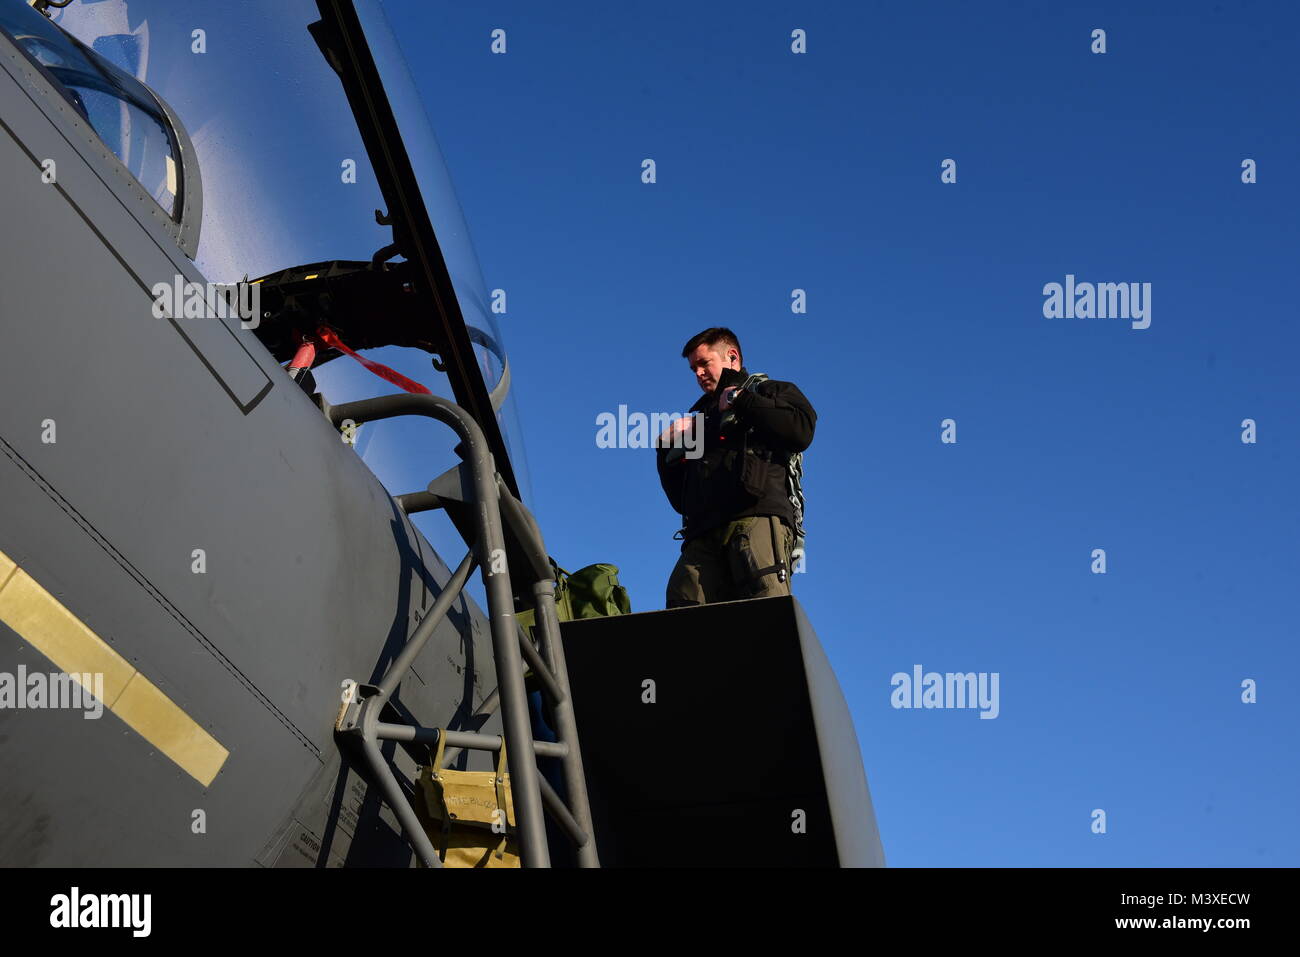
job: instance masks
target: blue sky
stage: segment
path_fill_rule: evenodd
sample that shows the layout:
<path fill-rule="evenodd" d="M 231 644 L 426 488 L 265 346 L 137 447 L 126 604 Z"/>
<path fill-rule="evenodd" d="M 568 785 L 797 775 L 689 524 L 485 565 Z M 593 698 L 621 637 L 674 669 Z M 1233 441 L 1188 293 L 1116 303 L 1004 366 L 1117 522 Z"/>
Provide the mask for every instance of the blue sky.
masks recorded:
<path fill-rule="evenodd" d="M 508 291 L 501 327 L 511 358 L 536 510 L 552 554 L 569 570 L 600 560 L 618 564 L 636 610 L 662 608 L 678 522 L 657 484 L 652 451 L 596 447 L 596 416 L 609 410 L 683 411 L 699 394 L 679 351 L 691 334 L 716 323 L 738 331 L 749 368 L 799 384 L 820 415 L 806 462 L 808 560 L 794 587 L 829 653 L 853 712 L 887 857 L 892 866 L 1294 866 L 1300 863 L 1296 617 L 1297 539 L 1296 259 L 1300 139 L 1295 122 L 1297 10 L 1289 4 L 1182 3 L 1157 16 L 1121 4 L 805 3 L 470 5 L 385 2 L 455 182 L 488 287 Z M 923 669 L 1000 674 L 1000 714 L 891 708 L 891 675 Z M 1122 319 L 1045 319 L 1043 286 L 1070 275 L 1082 281 L 1151 283 L 1151 327 L 1139 331 Z M 507 54 L 488 52 L 492 29 L 507 30 Z M 807 290 L 807 315 L 790 313 L 792 289 Z M 807 30 L 808 53 L 790 52 L 792 29 Z M 957 443 L 940 443 L 940 420 L 955 419 Z M 1090 53 L 1092 29 L 1106 29 L 1107 53 Z M 1093 548 L 1106 549 L 1107 574 L 1091 573 Z M 1258 183 L 1240 182 L 1244 158 L 1258 163 Z M 1258 703 L 1241 702 L 1242 680 L 1258 682 Z M 657 161 L 656 184 L 639 179 L 645 157 Z M 1257 421 L 1258 442 L 1241 442 L 1244 418 Z M 946 158 L 957 161 L 957 183 L 939 181 Z M 1090 831 L 1095 808 L 1107 812 L 1106 834 Z"/>

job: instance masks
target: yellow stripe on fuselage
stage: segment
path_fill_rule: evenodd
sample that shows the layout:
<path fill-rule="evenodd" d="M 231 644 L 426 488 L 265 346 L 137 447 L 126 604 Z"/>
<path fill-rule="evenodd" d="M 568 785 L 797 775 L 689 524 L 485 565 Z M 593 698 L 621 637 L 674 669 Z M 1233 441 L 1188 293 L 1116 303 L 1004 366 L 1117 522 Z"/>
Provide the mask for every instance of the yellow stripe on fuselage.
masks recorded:
<path fill-rule="evenodd" d="M 0 551 L 0 620 L 77 681 L 82 674 L 103 674 L 103 705 L 204 786 L 209 786 L 230 753 L 184 711 L 6 555 Z"/>

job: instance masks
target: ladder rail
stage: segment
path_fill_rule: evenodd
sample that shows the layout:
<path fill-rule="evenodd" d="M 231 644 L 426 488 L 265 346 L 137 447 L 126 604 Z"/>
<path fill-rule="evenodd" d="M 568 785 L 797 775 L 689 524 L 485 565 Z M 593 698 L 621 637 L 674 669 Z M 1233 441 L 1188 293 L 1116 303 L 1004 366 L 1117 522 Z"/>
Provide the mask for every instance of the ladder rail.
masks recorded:
<path fill-rule="evenodd" d="M 524 867 L 550 866 L 544 815 L 547 811 L 576 846 L 580 866 L 599 866 L 554 598 L 554 584 L 549 578 L 550 565 L 536 520 L 502 482 L 481 429 L 467 412 L 448 400 L 434 395 L 405 393 L 334 405 L 317 396 L 321 409 L 336 428 L 346 421 L 361 423 L 408 415 L 427 416 L 450 426 L 462 440 L 456 449 L 469 473 L 460 472 L 460 490 L 473 515 L 471 548 L 377 686 L 366 686 L 364 698 L 341 712 L 337 729 L 360 734 L 367 763 L 414 849 L 427 866 L 442 866 L 379 748 L 379 740 L 436 744 L 439 731 L 380 721 L 380 714 L 476 567 L 485 587 L 497 680 L 495 696 L 501 713 L 507 757 L 510 767 L 521 860 Z M 525 576 L 531 582 L 541 653 L 529 643 L 515 617 L 509 563 L 497 560 L 506 554 L 506 530 L 526 558 Z M 537 676 L 554 715 L 559 744 L 534 741 L 524 678 L 525 658 Z M 538 755 L 560 759 L 568 806 L 543 778 L 537 764 Z M 498 737 L 446 731 L 448 745 L 495 751 L 502 745 Z M 414 511 L 440 507 L 434 480 L 428 491 L 395 497 L 400 507 Z"/>
<path fill-rule="evenodd" d="M 583 867 L 600 867 L 594 836 L 593 824 L 580 748 L 577 744 L 577 728 L 555 601 L 553 582 L 547 580 L 534 582 L 533 590 L 536 598 L 537 622 L 545 657 L 563 696 L 551 703 L 556 725 L 556 731 L 561 741 L 572 745 L 562 761 L 563 776 L 571 813 L 576 823 L 590 838 L 577 846 L 579 865 Z"/>

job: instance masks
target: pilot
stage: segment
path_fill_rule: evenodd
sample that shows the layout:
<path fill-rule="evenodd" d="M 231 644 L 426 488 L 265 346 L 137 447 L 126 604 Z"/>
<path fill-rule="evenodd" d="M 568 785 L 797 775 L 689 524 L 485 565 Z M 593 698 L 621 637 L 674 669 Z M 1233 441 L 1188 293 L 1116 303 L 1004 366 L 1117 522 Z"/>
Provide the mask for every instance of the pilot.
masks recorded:
<path fill-rule="evenodd" d="M 793 384 L 746 371 L 739 339 L 729 328 L 712 327 L 692 337 L 681 351 L 704 394 L 691 409 L 692 415 L 675 420 L 658 438 L 656 455 L 660 481 L 672 507 L 683 516 L 681 556 L 671 574 L 666 591 L 666 608 L 790 594 L 796 536 L 802 534 L 801 453 L 811 445 L 817 414 L 800 390 Z"/>

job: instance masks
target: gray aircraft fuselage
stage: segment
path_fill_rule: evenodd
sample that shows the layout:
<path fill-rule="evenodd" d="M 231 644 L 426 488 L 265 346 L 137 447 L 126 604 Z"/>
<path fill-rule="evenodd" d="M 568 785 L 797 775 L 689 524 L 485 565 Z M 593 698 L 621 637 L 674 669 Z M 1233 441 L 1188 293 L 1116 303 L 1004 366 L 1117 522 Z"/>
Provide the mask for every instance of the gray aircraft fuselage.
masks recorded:
<path fill-rule="evenodd" d="M 151 288 L 178 275 L 205 282 L 158 214 L 158 206 L 7 38 L 0 34 L 0 330 L 0 674 L 59 672 L 51 652 L 109 673 L 102 717 L 71 708 L 0 707 L 0 863 L 8 865 L 204 865 L 406 863 L 411 855 L 389 813 L 341 763 L 332 735 L 344 678 L 370 682 L 406 639 L 449 576 L 448 569 L 366 465 L 238 318 L 156 319 Z M 494 688 L 482 611 L 463 598 L 423 652 L 401 688 L 400 701 L 427 722 L 459 726 Z M 51 159 L 55 181 L 42 180 Z M 414 767 L 399 749 L 398 766 Z"/>

